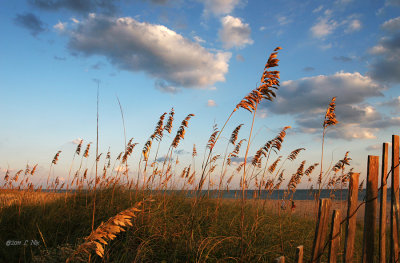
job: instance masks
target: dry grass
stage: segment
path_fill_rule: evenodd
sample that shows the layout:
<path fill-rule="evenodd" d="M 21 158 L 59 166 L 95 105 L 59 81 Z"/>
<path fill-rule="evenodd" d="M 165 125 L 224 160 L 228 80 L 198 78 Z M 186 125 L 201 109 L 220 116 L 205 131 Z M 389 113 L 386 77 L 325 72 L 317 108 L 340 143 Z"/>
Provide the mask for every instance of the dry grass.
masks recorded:
<path fill-rule="evenodd" d="M 103 257 L 104 255 L 104 247 L 111 241 L 117 237 L 115 236 L 121 232 L 126 230 L 125 227 L 132 226 L 131 220 L 135 217 L 137 212 L 142 212 L 139 208 L 142 204 L 141 201 L 134 206 L 130 208 L 126 209 L 114 216 L 108 219 L 105 223 L 101 223 L 99 227 L 96 230 L 92 231 L 90 235 L 83 240 L 85 240 L 83 244 L 79 245 L 77 249 L 68 257 L 66 261 L 67 263 L 76 260 L 84 262 L 87 261 L 90 256 L 93 250 L 98 256 Z"/>
<path fill-rule="evenodd" d="M 97 166 L 101 160 L 102 153 L 89 157 L 91 143 L 87 144 L 73 178 L 69 180 L 73 165 L 69 169 L 66 185 L 51 174 L 60 157 L 60 151 L 56 153 L 51 163 L 46 189 L 54 193 L 41 192 L 41 186 L 34 186 L 30 180 L 38 165 L 21 170 L 12 177 L 6 171 L 0 199 L 2 230 L 11 229 L 2 239 L 29 238 L 42 240 L 44 247 L 32 248 L 29 253 L 24 250 L 2 251 L 7 253 L 1 260 L 15 257 L 23 261 L 49 262 L 55 258 L 71 261 L 78 260 L 97 262 L 250 262 L 269 262 L 281 254 L 293 260 L 296 246 L 303 244 L 306 248 L 305 254 L 309 256 L 314 229 L 314 215 L 303 217 L 283 211 L 273 202 L 259 201 L 261 192 L 267 189 L 270 193 L 278 189 L 286 189 L 286 196 L 293 195 L 304 176 L 311 181 L 312 173 L 319 163 L 313 163 L 307 167 L 306 160 L 300 161 L 294 174 L 289 174 L 285 164 L 287 160 L 295 164 L 300 153 L 306 149 L 301 147 L 294 150 L 284 158 L 280 153 L 289 126 L 284 127 L 276 136 L 269 140 L 254 153 L 250 167 L 246 165 L 253 139 L 252 132 L 258 105 L 263 101 L 273 101 L 279 86 L 279 71 L 270 69 L 278 66 L 277 47 L 269 57 L 262 74 L 261 83 L 238 103 L 220 130 L 215 125 L 209 139 L 205 144 L 202 165 L 196 169 L 196 159 L 199 150 L 193 144 L 192 161 L 180 168 L 176 150 L 184 137 L 190 121 L 194 114 L 188 114 L 169 142 L 163 132 L 173 133 L 174 109 L 161 115 L 152 134 L 144 144 L 140 153 L 137 176 L 131 177 L 130 164 L 136 144 L 132 138 L 111 165 L 111 152 L 106 153 L 101 176 L 97 176 Z M 239 132 L 244 124 L 237 125 L 230 136 L 224 153 L 218 154 L 215 150 L 220 137 L 233 114 L 241 108 L 253 114 L 248 139 L 239 139 Z M 345 187 L 349 173 L 345 170 L 351 159 L 347 154 L 322 176 L 322 164 L 318 188 L 329 186 L 332 190 Z M 241 195 L 234 200 L 223 200 L 223 192 L 230 189 L 234 176 L 240 176 Z M 333 98 L 324 117 L 323 136 L 326 132 L 326 128 L 337 123 L 335 112 L 335 98 Z M 218 189 L 218 199 L 209 199 L 202 190 Z M 168 149 L 161 162 L 157 158 L 161 143 L 166 143 Z M 248 188 L 255 189 L 253 201 L 245 201 L 246 192 Z M 181 195 L 166 193 L 166 189 L 181 189 Z M 80 155 L 83 143 L 81 139 L 73 156 Z M 96 178 L 93 177 L 90 167 L 92 158 L 96 169 Z M 157 151 L 151 151 L 154 139 L 158 142 Z M 146 199 L 156 199 L 153 204 L 142 203 Z M 241 152 L 243 142 L 247 142 L 245 153 Z M 237 163 L 232 160 L 243 157 L 243 162 Z M 66 194 L 56 194 L 60 189 L 66 190 Z M 283 184 L 287 173 L 287 185 Z M 155 161 L 148 162 L 152 156 Z"/>

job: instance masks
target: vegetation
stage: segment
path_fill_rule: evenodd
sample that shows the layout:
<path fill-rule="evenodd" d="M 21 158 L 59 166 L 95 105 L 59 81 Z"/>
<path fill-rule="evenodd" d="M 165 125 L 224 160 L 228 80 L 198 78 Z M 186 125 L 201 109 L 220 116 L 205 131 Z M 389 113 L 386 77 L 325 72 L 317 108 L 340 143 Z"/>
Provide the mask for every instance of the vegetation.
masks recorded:
<path fill-rule="evenodd" d="M 167 113 L 162 114 L 153 133 L 143 146 L 136 177 L 132 177 L 128 161 L 137 144 L 131 139 L 125 144 L 125 148 L 112 163 L 110 151 L 106 153 L 103 165 L 99 164 L 103 153 L 98 154 L 98 143 L 96 143 L 95 176 L 91 178 L 87 165 L 91 143 L 87 144 L 82 154 L 83 140 L 78 144 L 65 183 L 57 177 L 51 181 L 52 168 L 58 163 L 61 151 L 57 152 L 52 161 L 44 192 L 41 185 L 35 186 L 31 180 L 38 165 L 18 171 L 11 179 L 9 170 L 5 173 L 0 200 L 0 242 L 5 245 L 8 240 L 27 240 L 28 244 L 10 244 L 1 247 L 0 261 L 41 262 L 79 261 L 104 262 L 268 262 L 284 254 L 289 262 L 294 260 L 296 246 L 305 245 L 305 258 L 309 258 L 315 229 L 315 218 L 292 215 L 289 209 L 282 212 L 278 203 L 259 199 L 262 191 L 272 192 L 283 187 L 285 171 L 284 164 L 288 161 L 293 163 L 304 148 L 294 149 L 287 157 L 278 156 L 289 126 L 283 128 L 273 139 L 269 140 L 248 160 L 253 128 L 258 105 L 264 100 L 272 102 L 279 85 L 279 71 L 270 69 L 278 66 L 277 52 L 281 48 L 276 48 L 265 65 L 259 86 L 253 90 L 238 103 L 220 130 L 215 125 L 208 141 L 200 169 L 195 169 L 197 150 L 194 144 L 192 153 L 193 161 L 181 171 L 176 171 L 178 157 L 174 158 L 175 150 L 184 137 L 190 121 L 194 114 L 190 114 L 182 121 L 163 158 L 159 159 L 159 147 L 164 138 L 164 132 L 172 133 L 175 112 L 173 108 Z M 231 134 L 223 158 L 215 152 L 214 148 L 231 117 L 240 107 L 252 113 L 250 134 L 239 140 L 239 133 L 243 124 L 238 125 Z M 352 171 L 346 172 L 350 159 L 347 152 L 344 158 L 323 174 L 322 167 L 318 180 L 318 189 L 329 187 L 333 191 L 346 186 Z M 292 198 L 304 175 L 311 181 L 312 172 L 320 164 L 314 163 L 307 167 L 304 159 L 288 180 L 284 198 Z M 234 200 L 222 199 L 222 192 L 228 190 L 233 177 L 240 177 L 241 194 Z M 327 127 L 337 123 L 335 116 L 335 98 L 332 98 L 322 124 L 324 138 Z M 204 196 L 202 189 L 219 189 L 218 199 Z M 256 189 L 254 199 L 246 200 L 246 189 Z M 246 145 L 243 162 L 233 162 L 238 159 L 242 145 Z M 73 163 L 81 154 L 79 168 L 72 174 Z M 179 185 L 182 191 L 175 194 L 164 190 L 175 189 Z M 358 249 L 354 257 L 360 259 L 361 244 L 357 243 Z M 154 140 L 158 146 L 152 156 L 151 152 Z M 269 159 L 275 155 L 276 159 L 270 164 Z M 124 124 L 122 107 L 121 115 Z"/>
<path fill-rule="evenodd" d="M 0 240 L 1 244 L 5 244 L 7 240 L 29 240 L 28 246 L 1 246 L 0 262 L 62 262 L 71 256 L 71 262 L 80 262 L 79 257 L 86 263 L 90 254 L 92 262 L 235 262 L 242 258 L 247 262 L 271 262 L 280 255 L 285 255 L 289 263 L 294 260 L 296 246 L 303 244 L 305 248 L 305 258 L 309 258 L 315 229 L 315 218 L 292 215 L 289 211 L 281 211 L 275 202 L 268 202 L 263 210 L 263 201 L 248 200 L 245 207 L 244 240 L 244 255 L 241 255 L 240 245 L 241 231 L 241 209 L 236 200 L 227 200 L 211 199 L 206 197 L 199 199 L 194 210 L 194 200 L 181 194 L 151 194 L 145 191 L 130 191 L 117 187 L 114 192 L 112 188 L 97 191 L 95 228 L 104 225 L 122 211 L 135 207 L 134 216 L 130 221 L 132 226 L 125 222 L 126 231 L 116 234 L 113 240 L 105 239 L 103 258 L 96 254 L 96 247 L 86 246 L 88 253 L 84 253 L 80 246 L 90 241 L 84 237 L 93 237 L 91 230 L 94 193 L 83 192 L 70 195 L 65 201 L 63 194 L 7 191 L 8 197 L 13 196 L 20 201 L 1 209 Z M 358 242 L 356 249 L 356 258 L 360 257 L 361 245 L 361 237 Z M 40 245 L 31 244 L 31 240 L 38 240 Z M 112 206 L 110 202 L 112 195 L 115 200 Z M 360 236 L 363 230 L 359 227 L 357 231 Z M 46 194 L 46 199 L 40 198 Z"/>

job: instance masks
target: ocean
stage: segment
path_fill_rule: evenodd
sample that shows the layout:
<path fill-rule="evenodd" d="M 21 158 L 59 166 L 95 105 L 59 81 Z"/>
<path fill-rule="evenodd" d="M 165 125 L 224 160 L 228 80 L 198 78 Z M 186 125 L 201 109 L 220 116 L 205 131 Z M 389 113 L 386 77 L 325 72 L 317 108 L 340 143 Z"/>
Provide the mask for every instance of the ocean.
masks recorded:
<path fill-rule="evenodd" d="M 272 192 L 272 194 L 265 190 L 261 190 L 261 194 L 259 199 L 281 200 L 282 198 L 287 199 L 293 198 L 293 200 L 314 200 L 318 190 L 299 189 L 293 194 L 287 194 L 287 190 L 276 190 Z M 320 198 L 332 198 L 335 200 L 347 200 L 348 196 L 348 189 L 336 190 L 322 189 L 321 191 Z M 222 198 L 229 199 L 241 198 L 242 192 L 241 190 L 230 190 L 228 191 L 224 190 L 220 192 Z M 220 195 L 218 190 L 201 190 L 203 196 L 208 196 L 212 198 L 216 198 Z M 194 191 L 170 190 L 165 190 L 166 193 L 171 194 L 179 194 L 184 193 L 189 196 L 193 196 L 196 194 Z M 259 190 L 246 190 L 246 199 L 253 199 L 255 194 Z M 362 189 L 358 194 L 358 200 L 363 201 L 366 195 L 366 190 Z M 391 199 L 391 191 L 390 187 L 387 191 L 387 200 L 390 201 Z M 58 190 L 55 192 L 63 193 L 66 191 L 64 190 Z M 153 193 L 160 192 L 164 191 L 158 190 L 153 191 Z M 378 194 L 378 201 L 380 198 L 380 191 Z M 53 190 L 43 190 L 44 192 Z"/>

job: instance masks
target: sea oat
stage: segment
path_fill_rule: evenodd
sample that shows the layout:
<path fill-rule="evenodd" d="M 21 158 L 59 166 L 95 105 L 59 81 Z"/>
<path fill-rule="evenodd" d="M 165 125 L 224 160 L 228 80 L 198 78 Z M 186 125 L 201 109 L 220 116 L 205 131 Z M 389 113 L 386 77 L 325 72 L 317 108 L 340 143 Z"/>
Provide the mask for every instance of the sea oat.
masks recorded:
<path fill-rule="evenodd" d="M 86 158 L 89 157 L 89 152 L 91 143 L 92 142 L 88 143 L 84 152 L 83 158 L 84 157 Z"/>
<path fill-rule="evenodd" d="M 235 145 L 236 141 L 238 137 L 238 134 L 240 130 L 243 125 L 244 124 L 241 124 L 237 126 L 232 133 L 229 141 L 231 144 Z"/>
<path fill-rule="evenodd" d="M 56 164 L 58 160 L 59 156 L 59 155 L 61 152 L 62 151 L 58 151 L 54 157 L 52 161 L 52 164 Z"/>
<path fill-rule="evenodd" d="M 175 137 L 171 145 L 174 148 L 176 148 L 178 145 L 181 139 L 184 139 L 185 131 L 185 127 L 189 126 L 188 125 L 188 121 L 189 121 L 191 117 L 196 116 L 193 114 L 189 114 L 182 122 L 180 128 L 179 128 Z"/>
<path fill-rule="evenodd" d="M 169 134 L 170 134 L 172 130 L 172 125 L 174 118 L 174 108 L 172 108 L 169 114 L 168 121 L 167 119 L 167 123 L 164 128 Z"/>
<path fill-rule="evenodd" d="M 87 237 L 85 238 L 85 242 L 78 247 L 74 252 L 67 260 L 66 262 L 70 262 L 74 260 L 87 261 L 81 257 L 88 254 L 89 254 L 93 251 L 102 258 L 104 255 L 104 247 L 112 240 L 116 238 L 116 235 L 123 231 L 125 231 L 128 226 L 132 226 L 131 220 L 135 217 L 137 212 L 141 212 L 142 210 L 138 208 L 143 204 L 140 202 L 133 207 L 125 210 L 119 213 L 115 216 L 108 219 L 105 223 L 101 223 L 99 227 L 95 230 Z"/>

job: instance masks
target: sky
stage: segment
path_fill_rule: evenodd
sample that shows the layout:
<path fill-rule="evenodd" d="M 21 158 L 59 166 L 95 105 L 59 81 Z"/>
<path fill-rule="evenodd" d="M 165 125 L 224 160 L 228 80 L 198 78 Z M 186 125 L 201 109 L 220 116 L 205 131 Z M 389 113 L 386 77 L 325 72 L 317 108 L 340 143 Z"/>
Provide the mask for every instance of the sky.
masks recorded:
<path fill-rule="evenodd" d="M 127 140 L 133 137 L 138 144 L 131 157 L 132 172 L 136 169 L 141 150 L 154 129 L 160 116 L 174 108 L 176 114 L 172 133 L 166 135 L 160 146 L 160 155 L 165 154 L 182 120 L 189 114 L 195 115 L 190 121 L 184 138 L 175 154 L 180 160 L 177 173 L 191 162 L 193 143 L 197 146 L 198 155 L 196 165 L 200 166 L 207 142 L 215 123 L 220 129 L 239 101 L 259 84 L 262 72 L 269 55 L 277 46 L 283 47 L 278 53 L 281 82 L 274 101 L 263 101 L 257 110 L 249 156 L 253 155 L 264 143 L 273 138 L 286 126 L 290 126 L 280 154 L 285 158 L 295 148 L 306 148 L 294 162 L 286 164 L 286 182 L 302 161 L 306 159 L 306 166 L 320 161 L 323 117 L 332 97 L 336 97 L 336 116 L 339 123 L 328 128 L 325 140 L 324 157 L 324 170 L 350 152 L 351 166 L 365 178 L 368 155 L 380 155 L 382 142 L 390 142 L 392 134 L 400 134 L 400 0 L 277 1 L 215 0 L 141 0 L 137 1 L 53 0 L 2 1 L 0 11 L 0 29 L 2 33 L 0 44 L 0 92 L 1 96 L 0 163 L 0 184 L 7 169 L 13 172 L 38 163 L 38 181 L 48 175 L 51 161 L 57 151 L 61 150 L 59 161 L 53 168 L 52 175 L 65 179 L 69 167 L 79 165 L 71 161 L 78 141 L 83 140 L 83 144 L 96 141 L 97 88 L 99 92 L 99 153 L 110 150 L 113 160 L 124 149 L 125 141 L 123 124 L 118 98 L 122 109 Z M 239 134 L 240 139 L 249 137 L 252 115 L 244 110 L 238 110 L 228 123 L 215 150 L 223 156 L 230 134 L 237 125 L 244 124 Z M 304 180 L 299 187 L 308 188 L 311 184 Z M 93 170 L 93 159 L 85 165 Z"/>

